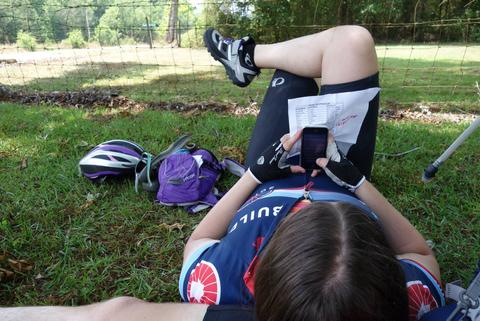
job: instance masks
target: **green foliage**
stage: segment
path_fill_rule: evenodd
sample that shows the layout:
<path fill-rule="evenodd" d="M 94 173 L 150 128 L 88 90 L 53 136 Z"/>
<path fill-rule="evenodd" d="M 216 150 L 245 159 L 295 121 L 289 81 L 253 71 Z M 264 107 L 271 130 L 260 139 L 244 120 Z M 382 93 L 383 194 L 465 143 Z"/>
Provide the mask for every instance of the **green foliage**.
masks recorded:
<path fill-rule="evenodd" d="M 67 41 L 72 47 L 73 48 L 84 48 L 86 44 L 81 31 L 77 29 L 70 32 L 69 31 Z"/>
<path fill-rule="evenodd" d="M 114 45 L 118 45 L 120 36 L 118 22 L 119 7 L 110 7 L 102 16 L 100 20 L 98 25 L 95 30 L 95 37 L 98 42 L 102 45 L 107 45 L 109 46 Z"/>
<path fill-rule="evenodd" d="M 24 49 L 31 51 L 35 51 L 38 45 L 36 40 L 34 36 L 28 33 L 24 32 L 19 32 L 17 36 L 17 46 Z"/>
<path fill-rule="evenodd" d="M 477 41 L 478 20 L 467 25 L 465 19 L 478 17 L 480 10 L 480 1 L 469 2 L 467 6 L 461 0 L 444 1 L 440 4 L 434 0 L 419 1 L 413 0 L 394 0 L 384 1 L 362 0 L 344 0 L 340 1 L 324 0 L 249 0 L 241 1 L 227 0 L 220 3 L 209 3 L 205 8 L 208 25 L 217 26 L 222 32 L 235 36 L 242 36 L 246 33 L 253 33 L 258 40 L 265 42 L 274 42 L 320 31 L 332 26 L 348 24 L 358 24 L 366 26 L 372 33 L 377 41 L 390 41 L 426 42 L 439 41 L 445 42 L 458 41 Z M 436 21 L 434 20 L 463 19 L 461 23 L 447 23 L 437 24 L 429 23 L 413 25 L 414 22 Z"/>
<path fill-rule="evenodd" d="M 120 45 L 135 45 L 137 42 L 134 38 L 128 37 L 122 37 L 120 41 Z"/>
<path fill-rule="evenodd" d="M 182 34 L 181 35 L 181 45 L 182 47 L 193 48 L 200 48 L 204 47 L 203 38 L 203 30 L 192 29 Z"/>
<path fill-rule="evenodd" d="M 45 26 L 46 30 L 49 30 L 49 37 L 57 42 L 67 39 L 69 32 L 79 29 L 85 30 L 85 34 L 87 37 L 89 28 L 93 32 L 94 27 L 98 22 L 99 17 L 95 15 L 95 11 L 101 9 L 105 1 L 91 0 L 35 0 L 40 3 L 43 2 L 43 11 L 46 18 L 45 21 Z"/>
<path fill-rule="evenodd" d="M 3 30 L 0 34 L 0 43 L 9 42 L 15 42 L 16 39 L 19 32 L 26 31 L 35 37 L 36 41 L 43 42 L 45 38 L 50 36 L 50 28 L 47 27 L 48 23 L 48 15 L 45 14 L 43 4 L 44 0 L 18 0 L 14 1 L 6 0 L 0 0 L 0 30 Z"/>
<path fill-rule="evenodd" d="M 148 16 L 149 24 L 157 24 L 162 15 L 164 6 L 155 6 L 150 7 L 146 6 L 125 6 L 122 0 L 117 0 L 113 2 L 120 4 L 117 6 L 112 6 L 107 9 L 101 17 L 97 26 L 95 29 L 95 38 L 103 45 L 116 45 L 123 43 L 122 39 L 129 38 L 127 42 L 131 42 L 132 38 L 136 43 L 141 42 L 148 42 L 148 31 L 146 27 L 146 19 Z"/>
<path fill-rule="evenodd" d="M 95 38 L 101 45 L 106 46 L 110 46 L 119 45 L 119 32 L 110 28 L 99 25 L 100 26 L 95 29 Z"/>
<path fill-rule="evenodd" d="M 276 1 L 257 1 L 255 7 L 253 23 L 253 28 L 259 31 L 263 36 L 261 40 L 268 43 L 281 41 L 290 38 L 289 34 L 290 30 L 289 28 L 285 28 L 285 26 L 291 26 L 294 21 L 294 17 L 291 13 L 291 5 L 289 0 L 278 0 Z"/>
<path fill-rule="evenodd" d="M 325 0 L 225 0 L 218 2 L 204 2 L 196 8 L 188 0 L 180 0 L 178 10 L 178 24 L 182 34 L 194 28 L 202 29 L 206 26 L 216 26 L 223 32 L 233 36 L 243 36 L 246 32 L 255 35 L 258 40 L 264 42 L 278 41 L 318 31 L 334 25 L 349 24 L 361 24 L 371 30 L 377 41 L 403 42 L 439 42 L 480 41 L 480 1 L 471 1 L 451 0 L 447 1 L 429 0 L 420 1 L 414 0 L 345 0 L 339 1 Z M 15 43 L 18 31 L 27 31 L 35 37 L 40 44 L 50 39 L 57 43 L 66 39 L 71 31 L 81 29 L 86 38 L 95 35 L 103 43 L 111 45 L 121 43 L 123 38 L 129 37 L 138 42 L 148 42 L 148 34 L 145 26 L 147 16 L 150 23 L 159 26 L 154 31 L 164 37 L 167 26 L 171 1 L 150 0 L 139 3 L 119 0 L 0 0 L 0 29 L 0 43 Z M 443 23 L 424 23 L 422 22 L 443 20 Z"/>
<path fill-rule="evenodd" d="M 52 47 L 56 45 L 55 41 L 50 38 L 47 37 L 45 38 L 43 43 L 45 48 Z"/>
<path fill-rule="evenodd" d="M 470 35 L 469 35 L 472 40 L 476 42 L 480 42 L 480 24 L 476 23 L 478 24 L 472 24 L 470 27 L 469 31 Z M 466 16 L 471 19 L 480 19 L 480 5 L 478 9 L 477 7 L 477 11 L 469 8 L 465 11 Z"/>

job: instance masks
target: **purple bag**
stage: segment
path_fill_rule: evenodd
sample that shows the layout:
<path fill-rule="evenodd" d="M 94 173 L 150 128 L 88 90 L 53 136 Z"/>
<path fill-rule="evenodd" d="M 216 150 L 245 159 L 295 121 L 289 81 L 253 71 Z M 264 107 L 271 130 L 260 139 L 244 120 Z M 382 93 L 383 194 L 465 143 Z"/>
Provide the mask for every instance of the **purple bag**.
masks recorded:
<path fill-rule="evenodd" d="M 194 213 L 215 205 L 222 196 L 215 187 L 216 183 L 225 169 L 229 170 L 233 175 L 242 176 L 245 171 L 244 167 L 238 163 L 230 159 L 226 158 L 221 163 L 210 151 L 203 149 L 198 149 L 192 152 L 184 149 L 177 153 L 171 155 L 164 159 L 160 166 L 158 174 L 159 186 L 156 199 L 161 204 L 169 206 L 185 206 L 190 213 Z"/>

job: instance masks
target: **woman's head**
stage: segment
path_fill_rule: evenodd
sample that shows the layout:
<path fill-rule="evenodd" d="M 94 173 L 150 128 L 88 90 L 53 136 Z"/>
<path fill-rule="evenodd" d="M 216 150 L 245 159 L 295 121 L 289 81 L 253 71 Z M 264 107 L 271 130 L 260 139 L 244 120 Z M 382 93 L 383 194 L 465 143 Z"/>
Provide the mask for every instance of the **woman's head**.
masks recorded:
<path fill-rule="evenodd" d="M 266 247 L 260 258 L 255 277 L 255 294 L 257 315 L 260 321 L 311 321 L 370 320 L 406 320 L 408 316 L 408 300 L 403 273 L 384 237 L 378 226 L 359 209 L 349 204 L 318 202 L 286 218 L 279 226 Z"/>

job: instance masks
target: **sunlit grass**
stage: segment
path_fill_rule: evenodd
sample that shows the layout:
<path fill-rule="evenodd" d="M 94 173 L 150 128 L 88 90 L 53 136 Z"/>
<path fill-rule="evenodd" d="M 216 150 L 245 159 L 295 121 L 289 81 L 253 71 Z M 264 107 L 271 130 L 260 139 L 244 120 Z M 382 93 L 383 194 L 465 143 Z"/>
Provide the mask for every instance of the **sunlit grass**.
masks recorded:
<path fill-rule="evenodd" d="M 247 88 L 238 88 L 232 85 L 220 64 L 214 61 L 204 49 L 176 48 L 156 48 L 152 50 L 144 46 L 117 47 L 84 49 L 65 49 L 46 52 L 36 52 L 19 59 L 20 63 L 0 66 L 0 82 L 27 91 L 42 91 L 75 90 L 91 88 L 114 89 L 123 95 L 142 101 L 176 101 L 187 102 L 210 101 L 237 103 L 241 105 L 248 105 L 253 101 L 260 104 L 272 73 L 265 70 L 260 77 Z M 446 111 L 479 111 L 476 105 L 478 98 L 475 85 L 480 75 L 480 46 L 450 45 L 382 45 L 377 47 L 380 69 L 382 92 L 381 99 L 385 106 L 394 105 L 401 108 L 408 108 L 415 104 L 422 103 L 434 104 L 436 108 Z"/>
<path fill-rule="evenodd" d="M 377 53 L 381 65 L 383 57 L 384 58 L 412 59 L 413 60 L 418 59 L 431 61 L 432 63 L 436 60 L 440 61 L 449 62 L 461 63 L 462 61 L 467 62 L 476 62 L 480 64 L 480 45 L 471 44 L 451 45 L 447 44 L 429 45 L 400 45 L 390 44 L 388 45 L 376 45 Z"/>

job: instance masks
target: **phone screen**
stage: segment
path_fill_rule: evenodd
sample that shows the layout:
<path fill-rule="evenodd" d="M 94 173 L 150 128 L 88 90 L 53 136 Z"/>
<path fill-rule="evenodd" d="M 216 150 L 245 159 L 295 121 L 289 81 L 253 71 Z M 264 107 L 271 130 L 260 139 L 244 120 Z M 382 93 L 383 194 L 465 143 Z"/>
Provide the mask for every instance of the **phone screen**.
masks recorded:
<path fill-rule="evenodd" d="M 315 163 L 316 159 L 322 157 L 326 157 L 326 151 L 328 140 L 328 128 L 321 128 L 305 127 L 302 132 L 301 153 L 301 166 L 306 169 L 317 169 L 320 167 Z"/>

